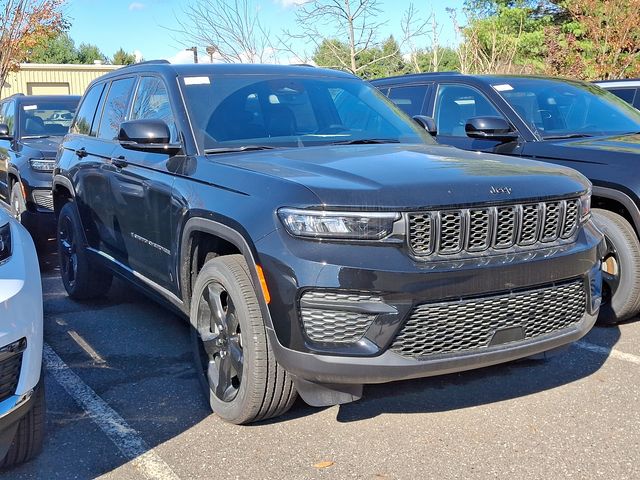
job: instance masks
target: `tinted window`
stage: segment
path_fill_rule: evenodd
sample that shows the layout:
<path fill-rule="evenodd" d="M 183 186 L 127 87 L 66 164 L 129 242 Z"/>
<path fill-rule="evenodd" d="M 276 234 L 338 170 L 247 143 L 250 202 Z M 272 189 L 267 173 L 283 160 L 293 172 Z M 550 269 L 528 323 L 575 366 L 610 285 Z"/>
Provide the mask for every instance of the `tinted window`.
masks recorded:
<path fill-rule="evenodd" d="M 117 137 L 121 123 L 125 121 L 130 98 L 135 79 L 133 77 L 124 79 L 113 81 L 108 93 L 98 132 L 98 137 L 104 139 L 113 140 Z"/>
<path fill-rule="evenodd" d="M 613 89 L 609 88 L 607 90 L 627 102 L 632 104 L 635 96 L 636 90 L 635 88 L 625 88 Z"/>
<path fill-rule="evenodd" d="M 480 116 L 494 116 L 503 117 L 501 113 L 490 103 L 486 96 L 474 88 L 463 85 L 439 85 L 435 106 L 435 118 L 438 134 L 439 135 L 466 137 L 465 124 L 469 118 Z"/>
<path fill-rule="evenodd" d="M 19 124 L 19 133 L 21 138 L 30 138 L 45 136 L 62 136 L 67 133 L 71 124 L 77 105 L 77 100 L 56 100 L 54 101 L 23 101 L 18 104 Z"/>
<path fill-rule="evenodd" d="M 584 136 L 614 134 L 640 131 L 640 112 L 619 98 L 595 85 L 565 80 L 534 78 L 510 78 L 508 83 L 497 84 L 492 86 L 518 113 L 523 120 L 529 124 L 532 129 L 544 138 L 579 134 Z"/>
<path fill-rule="evenodd" d="M 143 77 L 140 82 L 137 91 L 135 100 L 133 104 L 131 119 L 155 119 L 164 121 L 169 127 L 171 134 L 171 141 L 175 142 L 177 138 L 177 132 L 175 122 L 166 88 L 163 81 L 154 77 Z"/>
<path fill-rule="evenodd" d="M 419 85 L 417 86 L 407 86 L 391 87 L 388 96 L 393 102 L 406 113 L 411 116 L 419 115 L 422 114 L 422 109 L 426 93 L 430 86 L 424 85 Z"/>
<path fill-rule="evenodd" d="M 245 76 L 189 77 L 181 79 L 186 103 L 197 140 L 204 149 L 250 145 L 298 148 L 322 144 L 368 139 L 380 139 L 391 142 L 422 143 L 433 141 L 425 131 L 408 119 L 379 92 L 371 86 L 355 78 L 333 77 L 289 76 L 284 78 L 265 75 L 243 75 Z"/>
<path fill-rule="evenodd" d="M 72 132 L 89 136 L 96 113 L 96 109 L 102 95 L 104 88 L 104 84 L 100 83 L 91 87 L 85 95 L 80 106 L 71 129 Z"/>

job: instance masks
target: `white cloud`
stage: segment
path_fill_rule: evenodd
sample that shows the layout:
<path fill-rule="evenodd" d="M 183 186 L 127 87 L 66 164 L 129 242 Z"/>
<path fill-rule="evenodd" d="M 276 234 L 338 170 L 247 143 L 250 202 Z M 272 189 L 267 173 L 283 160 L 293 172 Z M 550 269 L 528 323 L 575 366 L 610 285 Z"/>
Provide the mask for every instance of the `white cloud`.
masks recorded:
<path fill-rule="evenodd" d="M 128 10 L 131 11 L 137 11 L 142 10 L 144 9 L 146 5 L 144 3 L 138 2 L 131 2 L 133 3 L 129 4 Z"/>
<path fill-rule="evenodd" d="M 141 51 L 139 50 L 134 50 L 133 54 L 137 63 L 142 61 L 143 59 L 143 55 Z"/>
<path fill-rule="evenodd" d="M 276 0 L 276 3 L 278 3 L 284 7 L 286 8 L 295 7 L 302 5 L 309 2 L 311 0 Z"/>

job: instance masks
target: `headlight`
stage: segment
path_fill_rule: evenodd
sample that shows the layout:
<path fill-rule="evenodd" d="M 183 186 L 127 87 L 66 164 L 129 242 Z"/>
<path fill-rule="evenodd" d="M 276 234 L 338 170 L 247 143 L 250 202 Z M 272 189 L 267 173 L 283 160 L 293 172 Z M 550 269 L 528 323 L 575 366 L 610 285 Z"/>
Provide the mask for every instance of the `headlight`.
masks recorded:
<path fill-rule="evenodd" d="M 8 222 L 7 224 L 0 226 L 0 264 L 4 263 L 12 254 L 11 241 L 11 232 L 10 225 Z"/>
<path fill-rule="evenodd" d="M 583 194 L 580 198 L 580 202 L 581 222 L 585 222 L 590 218 L 591 214 L 591 189 L 587 193 Z"/>
<path fill-rule="evenodd" d="M 317 238 L 346 239 L 371 240 L 379 240 L 392 234 L 394 222 L 400 218 L 400 214 L 393 212 L 338 212 L 283 208 L 277 212 L 286 229 L 291 234 L 297 236 Z"/>
<path fill-rule="evenodd" d="M 43 172 L 53 172 L 55 165 L 55 159 L 29 159 L 29 163 L 32 169 L 36 171 Z"/>

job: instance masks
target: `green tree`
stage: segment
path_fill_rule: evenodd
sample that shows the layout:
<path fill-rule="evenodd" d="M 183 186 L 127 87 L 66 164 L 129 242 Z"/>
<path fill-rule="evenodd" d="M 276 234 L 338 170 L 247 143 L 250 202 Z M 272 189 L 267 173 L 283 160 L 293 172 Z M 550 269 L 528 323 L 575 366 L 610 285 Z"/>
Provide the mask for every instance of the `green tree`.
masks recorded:
<path fill-rule="evenodd" d="M 129 65 L 135 63 L 136 59 L 134 54 L 125 52 L 121 47 L 119 50 L 115 52 L 112 63 L 115 65 Z"/>
<path fill-rule="evenodd" d="M 77 53 L 74 41 L 69 36 L 67 33 L 62 33 L 45 39 L 33 48 L 27 62 L 34 63 L 69 64 L 78 63 Z"/>
<path fill-rule="evenodd" d="M 358 65 L 363 65 L 364 68 L 357 73 L 367 80 L 401 74 L 409 72 L 409 67 L 402 57 L 398 43 L 392 35 L 378 48 L 372 48 L 365 50 L 358 55 L 356 60 Z"/>
<path fill-rule="evenodd" d="M 460 62 L 456 50 L 450 47 L 440 47 L 438 50 L 439 63 L 438 61 L 438 71 L 460 71 Z M 417 62 L 421 72 L 429 72 L 433 70 L 433 52 L 428 49 L 417 51 Z"/>
<path fill-rule="evenodd" d="M 96 45 L 82 43 L 78 48 L 77 53 L 78 59 L 78 63 L 85 64 L 93 64 L 97 61 L 104 63 L 107 63 L 107 58 L 100 50 Z"/>

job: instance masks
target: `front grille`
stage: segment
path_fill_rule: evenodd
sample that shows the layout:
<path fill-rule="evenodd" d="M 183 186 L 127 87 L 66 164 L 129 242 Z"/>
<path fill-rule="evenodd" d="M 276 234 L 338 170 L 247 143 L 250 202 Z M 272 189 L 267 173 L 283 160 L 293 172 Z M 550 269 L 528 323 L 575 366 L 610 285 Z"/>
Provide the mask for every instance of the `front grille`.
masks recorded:
<path fill-rule="evenodd" d="M 54 210 L 54 204 L 51 190 L 34 190 L 33 194 L 34 203 L 35 202 L 39 208 L 43 208 L 49 210 Z"/>
<path fill-rule="evenodd" d="M 494 207 L 408 213 L 408 242 L 414 256 L 423 257 L 433 254 L 450 255 L 508 249 L 516 246 L 520 247 L 541 246 L 546 243 L 570 239 L 576 232 L 579 221 L 579 199 L 544 202 Z"/>
<path fill-rule="evenodd" d="M 314 342 L 327 343 L 354 343 L 361 339 L 376 317 L 377 313 L 367 313 L 360 311 L 355 311 L 358 305 L 371 304 L 383 305 L 380 296 L 354 293 L 344 293 L 317 291 L 307 291 L 301 298 L 300 314 L 306 336 Z"/>
<path fill-rule="evenodd" d="M 0 361 L 0 402 L 15 394 L 19 378 L 22 362 L 22 352 L 18 353 L 15 353 L 5 359 Z"/>
<path fill-rule="evenodd" d="M 586 295 L 583 282 L 580 280 L 569 283 L 528 291 L 496 296 L 434 304 L 424 304 L 415 308 L 403 328 L 392 343 L 391 350 L 401 355 L 416 358 L 425 357 L 430 355 L 469 351 L 488 347 L 496 331 L 511 327 L 522 327 L 525 339 L 530 339 L 566 328 L 579 322 L 585 313 L 586 303 Z"/>

